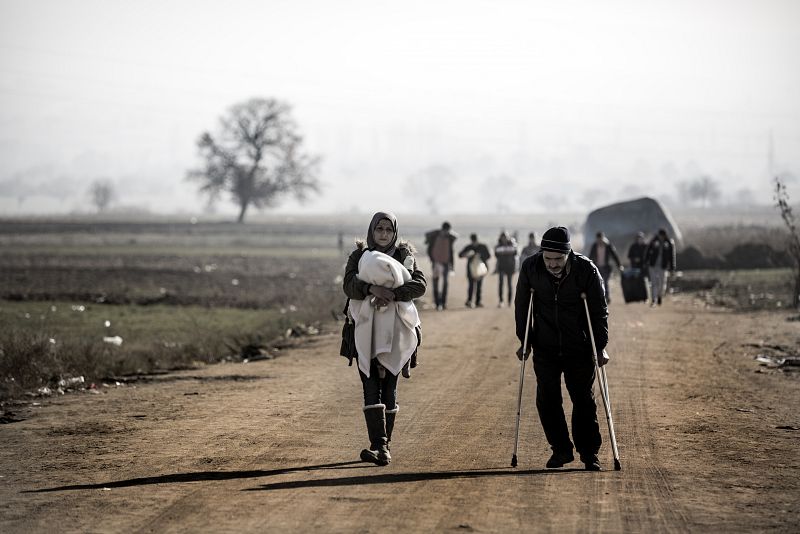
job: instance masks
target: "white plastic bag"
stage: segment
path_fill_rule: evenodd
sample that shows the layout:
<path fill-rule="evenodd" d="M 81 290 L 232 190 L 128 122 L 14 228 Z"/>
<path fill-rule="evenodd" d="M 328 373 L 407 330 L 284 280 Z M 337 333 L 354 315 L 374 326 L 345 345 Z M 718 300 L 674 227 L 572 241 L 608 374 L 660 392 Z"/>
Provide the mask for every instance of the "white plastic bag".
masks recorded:
<path fill-rule="evenodd" d="M 488 274 L 488 268 L 477 253 L 470 258 L 469 263 L 469 268 L 470 276 L 474 279 L 480 279 Z"/>

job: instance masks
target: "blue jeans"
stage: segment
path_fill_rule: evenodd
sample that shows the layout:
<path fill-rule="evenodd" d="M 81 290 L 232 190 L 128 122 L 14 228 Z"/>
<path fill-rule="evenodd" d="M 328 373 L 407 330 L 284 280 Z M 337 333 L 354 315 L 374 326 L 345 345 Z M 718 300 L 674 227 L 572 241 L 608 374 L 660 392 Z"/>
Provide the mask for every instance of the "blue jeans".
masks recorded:
<path fill-rule="evenodd" d="M 380 378 L 377 359 L 373 358 L 371 362 L 369 378 L 359 370 L 359 374 L 363 385 L 364 401 L 364 406 L 369 406 L 377 404 L 384 404 L 387 410 L 392 410 L 396 407 L 397 386 L 398 376 L 393 374 L 386 369 L 384 379 Z"/>
<path fill-rule="evenodd" d="M 433 275 L 432 275 L 434 295 L 434 302 L 437 307 L 441 306 L 446 307 L 448 288 L 449 266 L 446 264 L 435 262 L 433 264 Z M 441 291 L 439 284 L 440 278 L 442 282 Z"/>

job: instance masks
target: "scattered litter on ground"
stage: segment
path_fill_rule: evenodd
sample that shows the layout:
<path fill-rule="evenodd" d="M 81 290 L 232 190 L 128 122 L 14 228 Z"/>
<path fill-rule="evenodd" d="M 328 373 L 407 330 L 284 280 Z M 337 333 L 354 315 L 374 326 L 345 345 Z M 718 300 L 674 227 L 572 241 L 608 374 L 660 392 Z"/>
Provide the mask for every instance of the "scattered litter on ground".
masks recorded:
<path fill-rule="evenodd" d="M 754 410 L 750 409 L 742 408 L 735 408 L 735 410 L 740 412 L 747 413 L 755 413 Z"/>
<path fill-rule="evenodd" d="M 747 347 L 754 347 L 759 349 L 759 352 L 752 358 L 763 367 L 770 369 L 774 369 L 789 373 L 800 371 L 800 357 L 794 347 L 775 344 L 762 343 L 749 343 L 742 346 Z M 758 370 L 755 372 L 764 372 Z"/>
<path fill-rule="evenodd" d="M 60 388 L 69 389 L 79 385 L 84 384 L 85 380 L 83 376 L 73 377 L 66 377 L 62 378 L 58 381 L 58 385 Z"/>
<path fill-rule="evenodd" d="M 112 344 L 116 346 L 121 346 L 123 342 L 123 339 L 119 336 L 112 336 L 110 337 L 106 336 L 108 337 L 103 337 L 103 341 L 106 343 Z"/>
<path fill-rule="evenodd" d="M 786 425 L 775 426 L 776 429 L 790 430 L 795 431 L 800 430 L 800 427 L 796 426 Z"/>

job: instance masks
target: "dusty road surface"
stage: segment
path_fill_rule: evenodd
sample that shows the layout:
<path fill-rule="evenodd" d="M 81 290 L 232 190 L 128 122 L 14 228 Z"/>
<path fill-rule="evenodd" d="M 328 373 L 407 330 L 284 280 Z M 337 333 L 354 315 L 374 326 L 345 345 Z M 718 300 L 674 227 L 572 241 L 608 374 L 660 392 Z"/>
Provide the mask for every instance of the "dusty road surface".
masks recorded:
<path fill-rule="evenodd" d="M 360 448 L 367 444 L 356 369 L 339 356 L 337 335 L 320 336 L 274 361 L 213 365 L 205 369 L 152 377 L 134 384 L 56 398 L 20 410 L 28 419 L 0 427 L 0 532 L 515 532 L 709 532 L 798 531 L 800 522 L 800 380 L 762 368 L 753 359 L 759 342 L 798 344 L 800 323 L 787 323 L 785 314 L 743 314 L 705 309 L 686 297 L 671 299 L 661 308 L 622 304 L 618 294 L 612 305 L 609 378 L 623 471 L 613 471 L 604 418 L 601 413 L 603 472 L 584 472 L 576 461 L 572 469 L 544 470 L 549 453 L 533 404 L 534 381 L 528 365 L 518 468 L 511 468 L 518 372 L 511 309 L 496 307 L 494 278 L 487 279 L 486 308 L 472 310 L 461 307 L 463 286 L 456 282 L 448 312 L 424 311 L 424 345 L 413 378 L 400 381 L 398 417 L 390 467 L 378 467 L 357 462 Z"/>

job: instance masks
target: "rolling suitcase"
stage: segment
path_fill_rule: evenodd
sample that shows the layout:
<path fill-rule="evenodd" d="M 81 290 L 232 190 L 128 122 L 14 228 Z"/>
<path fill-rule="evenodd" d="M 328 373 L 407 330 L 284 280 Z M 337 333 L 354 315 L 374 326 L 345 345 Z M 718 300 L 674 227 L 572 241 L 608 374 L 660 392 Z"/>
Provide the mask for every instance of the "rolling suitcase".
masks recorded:
<path fill-rule="evenodd" d="M 647 278 L 640 269 L 630 268 L 622 272 L 621 283 L 624 301 L 627 303 L 645 301 L 649 301 L 649 290 Z"/>

